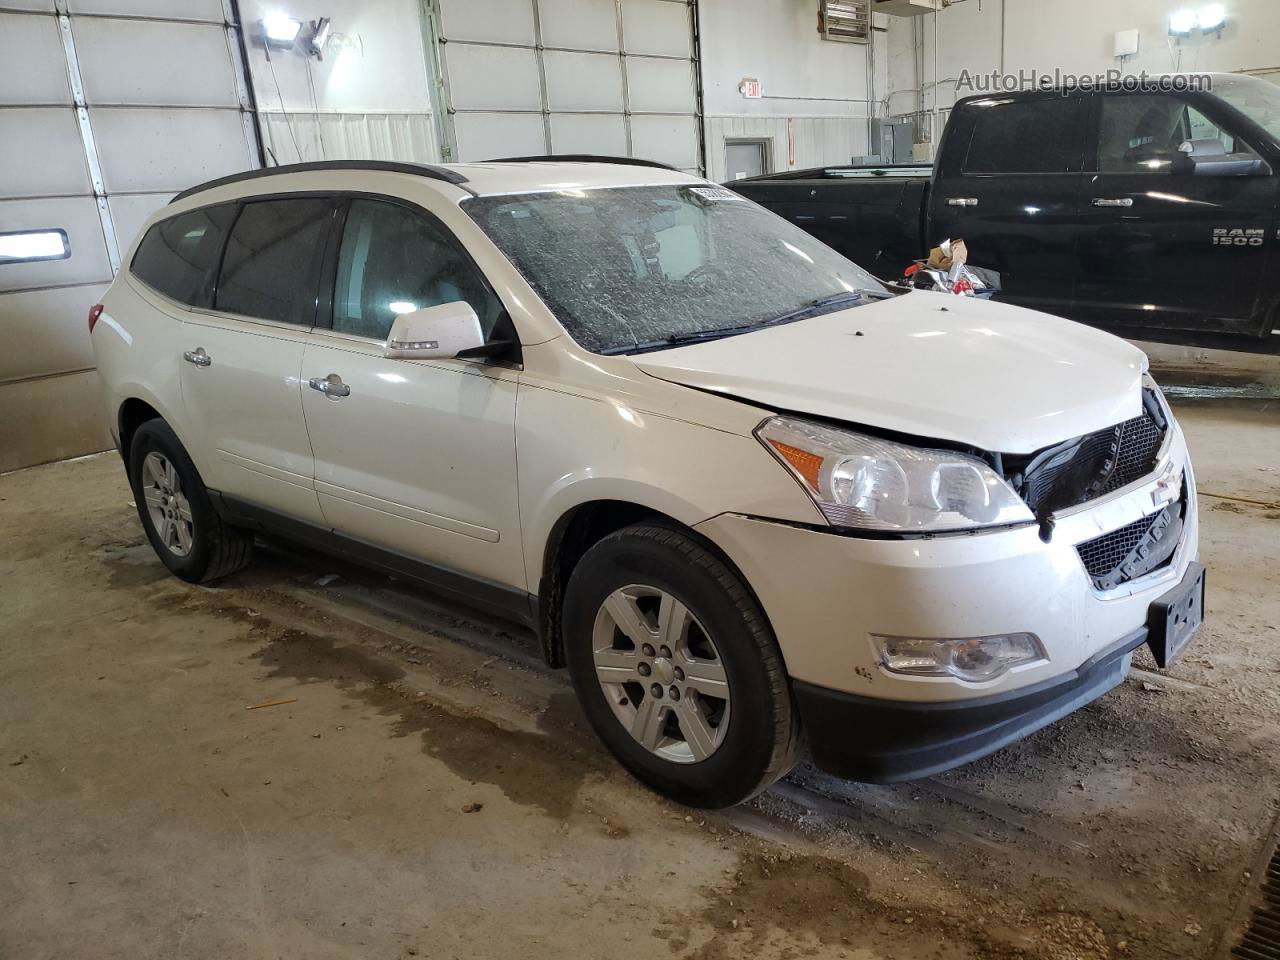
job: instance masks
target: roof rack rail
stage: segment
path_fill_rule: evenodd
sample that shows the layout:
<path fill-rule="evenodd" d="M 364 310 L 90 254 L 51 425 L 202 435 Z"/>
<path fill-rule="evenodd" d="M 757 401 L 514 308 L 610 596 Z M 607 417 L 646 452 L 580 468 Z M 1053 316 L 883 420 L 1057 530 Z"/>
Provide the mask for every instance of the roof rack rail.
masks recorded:
<path fill-rule="evenodd" d="M 288 164 L 250 170 L 201 183 L 177 194 L 169 203 L 184 199 L 195 194 L 226 185 L 282 174 L 342 170 L 360 170 L 405 173 L 438 180 L 459 186 L 469 181 L 466 176 L 455 170 L 435 165 L 392 161 L 362 160 L 334 160 Z"/>
<path fill-rule="evenodd" d="M 581 154 L 556 154 L 552 155 L 540 155 L 496 158 L 482 162 L 489 163 L 543 162 L 588 162 L 649 167 L 677 171 L 675 167 L 658 161 L 636 158 L 605 155 Z"/>

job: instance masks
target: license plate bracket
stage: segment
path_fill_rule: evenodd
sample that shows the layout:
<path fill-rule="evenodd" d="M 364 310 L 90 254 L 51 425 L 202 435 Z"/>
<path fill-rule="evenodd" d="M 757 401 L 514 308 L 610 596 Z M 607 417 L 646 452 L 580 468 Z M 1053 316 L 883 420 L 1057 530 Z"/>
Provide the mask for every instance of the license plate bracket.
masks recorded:
<path fill-rule="evenodd" d="M 1192 562 L 1180 583 L 1151 604 L 1148 613 L 1148 644 L 1158 667 L 1164 669 L 1171 665 L 1182 652 L 1203 623 L 1206 570 L 1202 563 Z"/>

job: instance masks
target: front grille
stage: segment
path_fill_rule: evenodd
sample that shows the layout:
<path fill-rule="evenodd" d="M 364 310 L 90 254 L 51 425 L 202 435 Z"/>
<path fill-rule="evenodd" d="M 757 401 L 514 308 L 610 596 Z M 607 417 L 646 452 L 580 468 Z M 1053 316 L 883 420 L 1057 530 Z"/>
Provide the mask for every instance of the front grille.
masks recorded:
<path fill-rule="evenodd" d="M 1181 538 L 1183 523 L 1183 504 L 1179 501 L 1158 512 L 1110 532 L 1076 545 L 1077 552 L 1095 587 L 1100 590 L 1106 590 L 1142 576 L 1169 563 Z"/>
<path fill-rule="evenodd" d="M 1103 496 L 1151 473 L 1154 469 L 1167 425 L 1153 391 L 1144 392 L 1144 411 L 1142 415 L 1105 429 L 1058 445 L 1034 456 L 1025 466 L 1018 482 L 1021 495 L 1039 517 Z"/>

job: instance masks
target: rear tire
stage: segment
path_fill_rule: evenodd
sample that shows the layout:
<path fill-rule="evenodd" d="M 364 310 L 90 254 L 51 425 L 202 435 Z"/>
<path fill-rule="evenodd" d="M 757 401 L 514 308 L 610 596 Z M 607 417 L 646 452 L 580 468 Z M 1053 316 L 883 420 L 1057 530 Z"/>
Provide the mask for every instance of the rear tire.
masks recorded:
<path fill-rule="evenodd" d="M 196 468 L 174 432 L 163 420 L 153 419 L 142 424 L 133 435 L 129 458 L 130 481 L 142 525 L 161 562 L 178 577 L 192 583 L 207 583 L 234 573 L 246 565 L 251 557 L 253 537 L 250 532 L 225 523 L 217 513 Z"/>
<path fill-rule="evenodd" d="M 765 616 L 741 578 L 696 535 L 658 524 L 640 524 L 615 532 L 591 547 L 574 568 L 565 594 L 563 624 L 566 657 L 577 694 L 596 733 L 624 767 L 652 789 L 689 806 L 719 808 L 742 802 L 769 786 L 793 766 L 801 727 L 780 652 Z"/>

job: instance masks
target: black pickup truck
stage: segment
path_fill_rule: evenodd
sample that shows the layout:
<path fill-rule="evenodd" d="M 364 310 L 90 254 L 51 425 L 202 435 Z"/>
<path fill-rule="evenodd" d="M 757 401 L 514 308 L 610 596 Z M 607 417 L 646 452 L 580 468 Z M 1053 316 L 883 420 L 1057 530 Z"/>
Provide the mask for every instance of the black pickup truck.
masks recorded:
<path fill-rule="evenodd" d="M 1065 316 L 1130 337 L 1267 353 L 1280 352 L 1280 103 L 1280 86 L 1244 75 L 1208 74 L 1201 90 L 1135 91 L 1112 89 L 1020 92 L 969 97 L 956 103 L 939 144 L 934 167 L 825 167 L 733 181 L 729 187 L 779 213 L 886 280 L 900 278 L 905 267 L 947 237 L 965 239 L 971 264 L 1000 271 L 1004 288 L 998 299 Z"/>

